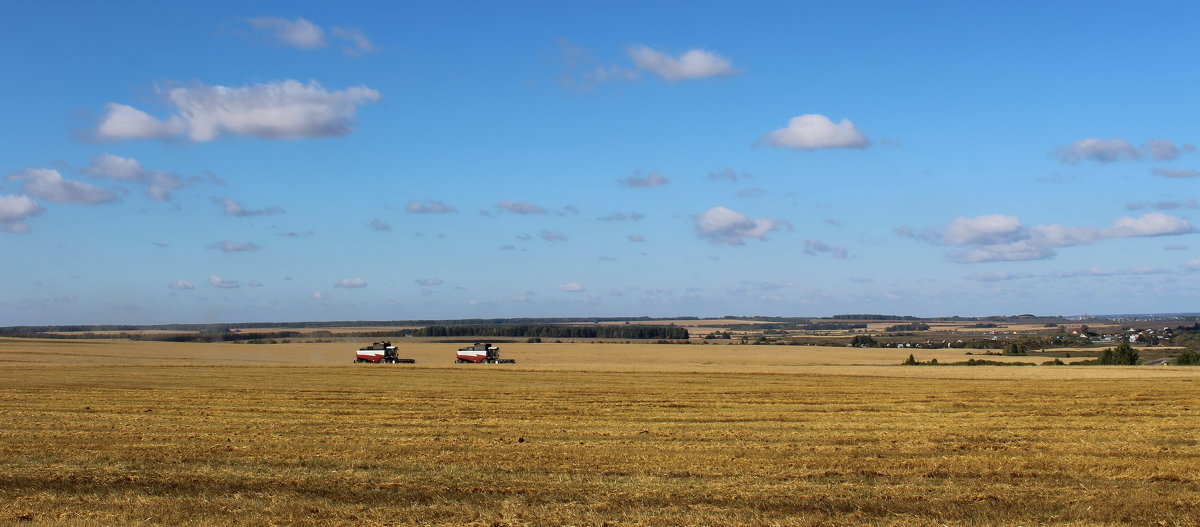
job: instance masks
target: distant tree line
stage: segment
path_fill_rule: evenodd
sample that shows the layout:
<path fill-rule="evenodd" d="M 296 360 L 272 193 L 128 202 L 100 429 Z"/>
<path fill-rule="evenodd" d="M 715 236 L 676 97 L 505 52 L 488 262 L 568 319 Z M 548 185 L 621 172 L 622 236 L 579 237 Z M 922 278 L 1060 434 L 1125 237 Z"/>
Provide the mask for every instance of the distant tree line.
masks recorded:
<path fill-rule="evenodd" d="M 833 315 L 831 318 L 835 320 L 868 320 L 881 321 L 902 320 L 906 321 L 915 320 L 920 320 L 919 318 L 911 316 L 885 315 L 880 314 L 845 314 L 841 315 Z"/>
<path fill-rule="evenodd" d="M 434 325 L 415 330 L 412 334 L 417 337 L 456 337 L 461 336 L 484 337 L 492 336 L 503 337 L 579 338 L 648 339 L 689 339 L 689 333 L 685 328 L 670 326 L 658 326 L 635 324 L 626 325 L 507 325 L 487 326 L 465 325 Z"/>
<path fill-rule="evenodd" d="M 924 331 L 930 328 L 929 324 L 919 323 L 902 324 L 889 326 L 884 330 L 887 332 L 916 331 Z"/>

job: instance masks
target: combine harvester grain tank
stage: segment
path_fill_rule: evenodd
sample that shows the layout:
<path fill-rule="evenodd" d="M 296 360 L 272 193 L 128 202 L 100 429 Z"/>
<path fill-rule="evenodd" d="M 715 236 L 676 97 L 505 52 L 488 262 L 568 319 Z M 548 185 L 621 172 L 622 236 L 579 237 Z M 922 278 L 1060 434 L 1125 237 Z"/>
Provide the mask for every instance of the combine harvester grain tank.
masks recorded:
<path fill-rule="evenodd" d="M 476 343 L 468 347 L 460 348 L 457 353 L 456 360 L 457 363 L 475 363 L 498 364 L 513 364 L 517 361 L 513 359 L 500 359 L 499 348 L 488 343 Z"/>
<path fill-rule="evenodd" d="M 415 359 L 397 357 L 397 348 L 389 342 L 376 342 L 371 345 L 362 347 L 357 351 L 355 361 L 357 363 L 395 364 L 400 363 L 411 364 L 416 362 Z"/>

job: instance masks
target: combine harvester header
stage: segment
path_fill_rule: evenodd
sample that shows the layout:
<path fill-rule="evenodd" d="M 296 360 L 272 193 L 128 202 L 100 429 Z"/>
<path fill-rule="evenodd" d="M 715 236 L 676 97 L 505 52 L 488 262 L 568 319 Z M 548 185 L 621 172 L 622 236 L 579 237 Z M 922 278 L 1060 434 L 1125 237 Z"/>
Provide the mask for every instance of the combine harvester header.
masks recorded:
<path fill-rule="evenodd" d="M 488 343 L 475 343 L 473 346 L 462 348 L 457 351 L 456 363 L 477 363 L 500 364 L 513 364 L 517 361 L 513 359 L 501 359 L 499 353 L 499 348 Z"/>
<path fill-rule="evenodd" d="M 397 358 L 397 348 L 389 342 L 376 342 L 371 345 L 360 348 L 356 354 L 355 363 L 362 363 L 364 362 L 381 364 L 392 363 L 402 363 L 411 364 L 416 362 L 415 359 L 401 358 Z"/>

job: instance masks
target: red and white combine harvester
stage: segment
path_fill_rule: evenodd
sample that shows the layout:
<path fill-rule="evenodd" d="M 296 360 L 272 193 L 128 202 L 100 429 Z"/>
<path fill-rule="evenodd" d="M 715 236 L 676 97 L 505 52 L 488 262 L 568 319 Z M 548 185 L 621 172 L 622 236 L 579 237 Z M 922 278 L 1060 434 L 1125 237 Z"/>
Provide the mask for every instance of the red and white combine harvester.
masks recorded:
<path fill-rule="evenodd" d="M 416 362 L 415 359 L 397 358 L 397 348 L 389 342 L 376 342 L 371 345 L 360 348 L 357 352 L 355 360 L 356 363 L 375 363 L 380 364 L 393 363 L 402 363 L 411 364 Z"/>
<path fill-rule="evenodd" d="M 488 343 L 476 343 L 469 347 L 462 348 L 457 351 L 456 363 L 476 363 L 499 364 L 513 364 L 517 361 L 513 359 L 501 359 L 499 353 L 499 348 Z"/>

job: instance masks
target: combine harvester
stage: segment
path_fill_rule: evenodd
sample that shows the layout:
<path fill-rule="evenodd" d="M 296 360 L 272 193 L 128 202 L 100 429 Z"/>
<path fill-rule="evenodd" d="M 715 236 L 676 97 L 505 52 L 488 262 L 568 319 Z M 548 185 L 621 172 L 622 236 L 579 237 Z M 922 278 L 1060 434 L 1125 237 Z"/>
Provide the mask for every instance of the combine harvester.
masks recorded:
<path fill-rule="evenodd" d="M 362 347 L 357 352 L 355 360 L 356 363 L 369 363 L 384 364 L 389 363 L 393 364 L 400 363 L 411 364 L 416 362 L 415 359 L 401 358 L 397 358 L 397 348 L 389 342 L 376 342 L 371 345 Z"/>
<path fill-rule="evenodd" d="M 513 359 L 501 359 L 499 353 L 499 348 L 488 343 L 476 343 L 472 346 L 459 349 L 457 353 L 456 363 L 476 363 L 499 364 L 513 364 L 517 361 Z"/>

